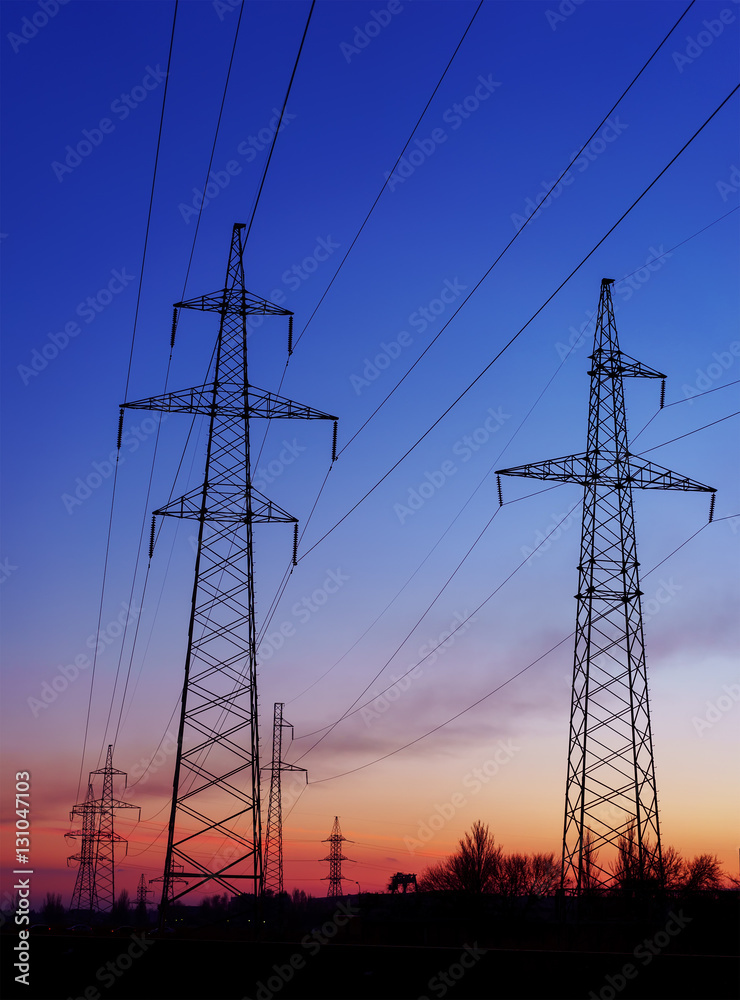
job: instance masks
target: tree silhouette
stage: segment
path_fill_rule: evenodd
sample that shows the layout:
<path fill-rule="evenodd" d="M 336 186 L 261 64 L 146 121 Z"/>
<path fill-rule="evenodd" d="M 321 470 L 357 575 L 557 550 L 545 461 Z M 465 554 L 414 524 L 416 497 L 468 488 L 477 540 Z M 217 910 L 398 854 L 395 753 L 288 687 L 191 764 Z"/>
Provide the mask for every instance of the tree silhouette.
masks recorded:
<path fill-rule="evenodd" d="M 56 923 L 63 920 L 65 912 L 62 902 L 62 895 L 47 892 L 41 915 L 45 923 Z"/>
<path fill-rule="evenodd" d="M 703 891 L 715 891 L 723 887 L 724 873 L 717 857 L 709 854 L 701 854 L 686 863 L 684 882 L 684 887 L 688 892 Z"/>
<path fill-rule="evenodd" d="M 494 836 L 490 833 L 488 825 L 476 820 L 470 831 L 465 833 L 459 842 L 458 850 L 446 860 L 430 867 L 423 873 L 419 883 L 420 890 L 425 891 L 436 889 L 461 891 L 474 894 L 496 891 L 496 885 L 501 865 L 502 848 L 495 844 Z"/>

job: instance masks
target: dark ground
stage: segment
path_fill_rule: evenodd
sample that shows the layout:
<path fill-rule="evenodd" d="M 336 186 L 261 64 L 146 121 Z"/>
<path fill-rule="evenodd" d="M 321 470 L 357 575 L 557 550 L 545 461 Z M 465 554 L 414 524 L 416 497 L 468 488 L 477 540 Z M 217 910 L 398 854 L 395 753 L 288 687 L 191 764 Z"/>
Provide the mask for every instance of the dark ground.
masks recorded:
<path fill-rule="evenodd" d="M 338 920 L 337 901 L 321 900 L 278 921 L 268 913 L 262 941 L 253 941 L 251 929 L 231 912 L 228 919 L 159 936 L 148 932 L 98 930 L 88 934 L 60 930 L 31 932 L 29 987 L 14 982 L 13 949 L 18 942 L 17 929 L 6 923 L 2 933 L 2 997 L 37 1000 L 294 1000 L 399 1000 L 408 998 L 578 1000 L 729 1000 L 740 997 L 737 898 L 673 902 L 635 912 L 592 912 L 587 919 L 562 921 L 552 913 L 511 913 L 482 905 L 476 913 L 449 900 L 436 901 L 421 897 L 364 896 L 358 911 Z"/>

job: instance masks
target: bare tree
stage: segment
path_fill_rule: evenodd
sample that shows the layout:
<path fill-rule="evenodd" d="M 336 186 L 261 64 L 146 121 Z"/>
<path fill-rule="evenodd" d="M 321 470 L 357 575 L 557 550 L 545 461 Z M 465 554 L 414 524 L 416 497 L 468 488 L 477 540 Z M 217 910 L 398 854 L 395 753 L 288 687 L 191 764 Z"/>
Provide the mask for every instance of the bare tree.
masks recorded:
<path fill-rule="evenodd" d="M 430 867 L 423 873 L 419 882 L 419 890 L 426 891 L 435 889 L 463 891 L 477 894 L 495 891 L 501 863 L 502 849 L 495 844 L 494 836 L 490 833 L 488 825 L 476 820 L 470 831 L 465 833 L 459 842 L 458 850 L 446 860 Z"/>
<path fill-rule="evenodd" d="M 688 891 L 702 891 L 717 890 L 722 888 L 725 874 L 717 857 L 709 854 L 702 854 L 695 857 L 686 864 L 686 870 L 684 886 Z"/>
<path fill-rule="evenodd" d="M 685 885 L 686 879 L 686 863 L 675 847 L 668 846 L 662 851 L 663 875 L 663 883 L 666 889 L 671 890 L 676 890 L 680 889 Z"/>

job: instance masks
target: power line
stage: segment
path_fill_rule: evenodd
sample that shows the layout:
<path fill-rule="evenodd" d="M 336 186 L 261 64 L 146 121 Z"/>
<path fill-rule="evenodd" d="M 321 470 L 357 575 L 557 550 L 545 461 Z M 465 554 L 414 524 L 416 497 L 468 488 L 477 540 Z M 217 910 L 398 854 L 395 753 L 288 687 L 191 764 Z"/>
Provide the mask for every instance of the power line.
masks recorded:
<path fill-rule="evenodd" d="M 204 185 L 204 190 L 208 183 L 208 179 L 212 166 L 226 98 L 244 7 L 243 0 L 241 1 L 229 62 L 218 116 L 207 170 Z M 198 212 L 193 239 L 181 296 L 181 300 L 185 299 L 186 288 L 192 264 L 195 247 L 204 205 L 206 199 L 202 199 Z"/>
<path fill-rule="evenodd" d="M 637 454 L 642 455 L 675 442 L 720 423 L 733 417 L 740 415 L 740 410 L 732 413 L 688 432 L 672 439 L 644 450 Z"/>
<path fill-rule="evenodd" d="M 169 77 L 171 65 L 179 0 L 175 0 L 165 79 L 152 178 L 137 294 L 132 333 L 124 392 L 124 399 L 128 396 L 140 305 L 144 270 L 148 244 L 156 179 L 161 143 Z M 113 477 L 111 501 L 108 521 L 100 599 L 98 611 L 97 634 L 100 631 L 107 577 L 118 471 L 118 461 L 115 462 Z M 83 744 L 77 790 L 75 798 L 79 800 L 89 728 L 99 643 L 96 642 L 91 670 L 90 687 L 83 738 Z"/>
<path fill-rule="evenodd" d="M 575 635 L 575 629 L 552 646 L 544 653 L 468 706 L 451 717 L 420 736 L 398 748 L 355 768 L 324 778 L 310 781 L 310 784 L 318 784 L 355 773 L 382 761 L 414 745 L 440 730 L 476 707 L 526 672 Z M 704 524 L 677 547 L 667 556 L 642 576 L 644 580 L 700 533 L 707 528 L 709 524 Z M 715 521 L 724 520 L 729 518 L 722 518 Z"/>
<path fill-rule="evenodd" d="M 300 557 L 298 562 L 304 558 L 323 541 L 357 509 L 419 445 L 491 368 L 565 285 L 580 269 L 628 215 L 640 202 L 673 164 L 740 88 L 739 83 L 709 116 L 628 208 L 528 320 L 509 340 L 494 357 L 420 437 L 416 441 L 372 487 L 326 532 Z M 489 269 L 473 290 L 477 289 L 491 269 Z"/>
<path fill-rule="evenodd" d="M 466 28 L 425 106 L 419 116 L 393 166 L 348 248 L 328 285 L 301 332 L 295 341 L 295 347 L 300 342 L 339 274 L 349 255 L 364 229 L 387 186 L 392 175 L 402 158 L 412 140 L 414 135 L 445 78 L 475 19 L 483 4 L 483 0 L 480 0 Z"/>
<path fill-rule="evenodd" d="M 308 16 L 285 96 L 283 104 L 274 134 L 250 218 L 244 238 L 244 245 L 246 246 L 254 219 L 276 142 L 295 76 L 315 4 L 315 0 L 312 0 Z"/>
<path fill-rule="evenodd" d="M 339 454 L 343 453 L 391 397 L 456 317 L 464 306 L 486 279 L 534 217 L 534 212 L 525 221 L 495 259 L 493 263 L 469 293 L 463 298 L 450 317 L 395 386 L 384 398 L 366 420 L 344 446 Z M 543 201 L 553 192 L 584 150 L 594 138 L 634 85 L 694 3 L 692 0 L 627 87 L 592 132 L 550 188 Z"/>

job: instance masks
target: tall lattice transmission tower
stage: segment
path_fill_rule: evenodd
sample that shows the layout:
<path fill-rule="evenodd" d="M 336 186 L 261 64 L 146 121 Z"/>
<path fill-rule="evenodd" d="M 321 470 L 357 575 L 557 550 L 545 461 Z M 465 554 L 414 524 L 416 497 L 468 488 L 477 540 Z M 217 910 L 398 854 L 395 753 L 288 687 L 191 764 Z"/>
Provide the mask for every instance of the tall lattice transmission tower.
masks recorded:
<path fill-rule="evenodd" d="M 321 860 L 329 862 L 330 868 L 329 875 L 323 878 L 329 882 L 327 897 L 340 897 L 344 895 L 342 891 L 342 881 L 341 862 L 351 860 L 342 854 L 342 842 L 353 842 L 342 836 L 338 818 L 336 815 L 330 836 L 323 841 L 330 844 L 329 855 Z"/>
<path fill-rule="evenodd" d="M 713 488 L 686 478 L 629 452 L 623 385 L 624 377 L 665 379 L 664 375 L 620 351 L 611 295 L 612 279 L 602 279 L 592 356 L 587 448 L 583 453 L 502 470 L 499 474 L 577 483 L 584 487 L 583 514 L 568 757 L 562 863 L 562 888 L 575 894 L 613 885 L 616 848 L 628 846 L 633 855 L 633 878 L 636 885 L 663 880 L 663 869 L 643 630 L 632 493 L 634 488 L 713 492 Z"/>
<path fill-rule="evenodd" d="M 246 290 L 243 261 L 243 224 L 234 224 L 224 286 L 218 291 L 174 304 L 172 344 L 179 314 L 184 309 L 215 313 L 219 318 L 212 380 L 196 387 L 124 404 L 128 408 L 203 415 L 209 423 L 203 484 L 153 513 L 195 520 L 198 524 L 196 558 L 162 892 L 162 919 L 169 901 L 213 882 L 235 895 L 245 891 L 244 881 L 251 882 L 256 895 L 262 882 L 262 860 L 253 539 L 253 525 L 278 522 L 295 524 L 294 563 L 298 521 L 252 486 L 250 427 L 251 418 L 283 419 L 288 418 L 333 420 L 337 418 L 249 384 L 247 360 L 248 316 L 289 317 L 288 352 L 292 351 L 292 313 Z M 170 890 L 178 863 L 188 884 L 173 894 Z"/>
<path fill-rule="evenodd" d="M 79 864 L 70 907 L 72 911 L 94 913 L 99 909 L 95 878 L 95 844 L 96 816 L 93 785 L 89 783 L 86 797 L 84 802 L 76 804 L 71 811 L 70 819 L 73 823 L 76 816 L 82 820 L 82 829 L 64 834 L 67 839 L 80 839 L 80 851 L 67 859 L 68 867 L 72 861 Z"/>
<path fill-rule="evenodd" d="M 124 855 L 127 851 L 127 840 L 114 831 L 115 811 L 122 809 L 136 809 L 140 813 L 140 807 L 114 797 L 114 778 L 122 776 L 125 790 L 127 774 L 113 767 L 113 747 L 108 745 L 105 768 L 90 772 L 87 795 L 85 801 L 74 806 L 70 815 L 72 820 L 76 815 L 82 818 L 82 830 L 70 832 L 64 836 L 72 838 L 81 837 L 81 852 L 68 860 L 78 860 L 80 865 L 73 894 L 71 908 L 91 912 L 111 913 L 115 900 L 115 857 L 116 847 L 124 846 Z M 93 776 L 102 776 L 102 794 L 97 800 L 93 796 Z"/>
<path fill-rule="evenodd" d="M 293 727 L 283 720 L 284 703 L 274 703 L 273 736 L 273 750 L 270 768 L 271 775 L 266 829 L 264 846 L 263 891 L 271 891 L 276 894 L 284 892 L 283 865 L 282 819 L 282 800 L 281 777 L 283 771 L 301 771 L 307 776 L 306 769 L 282 761 L 282 737 L 283 729 L 290 729 L 292 739 Z"/>

